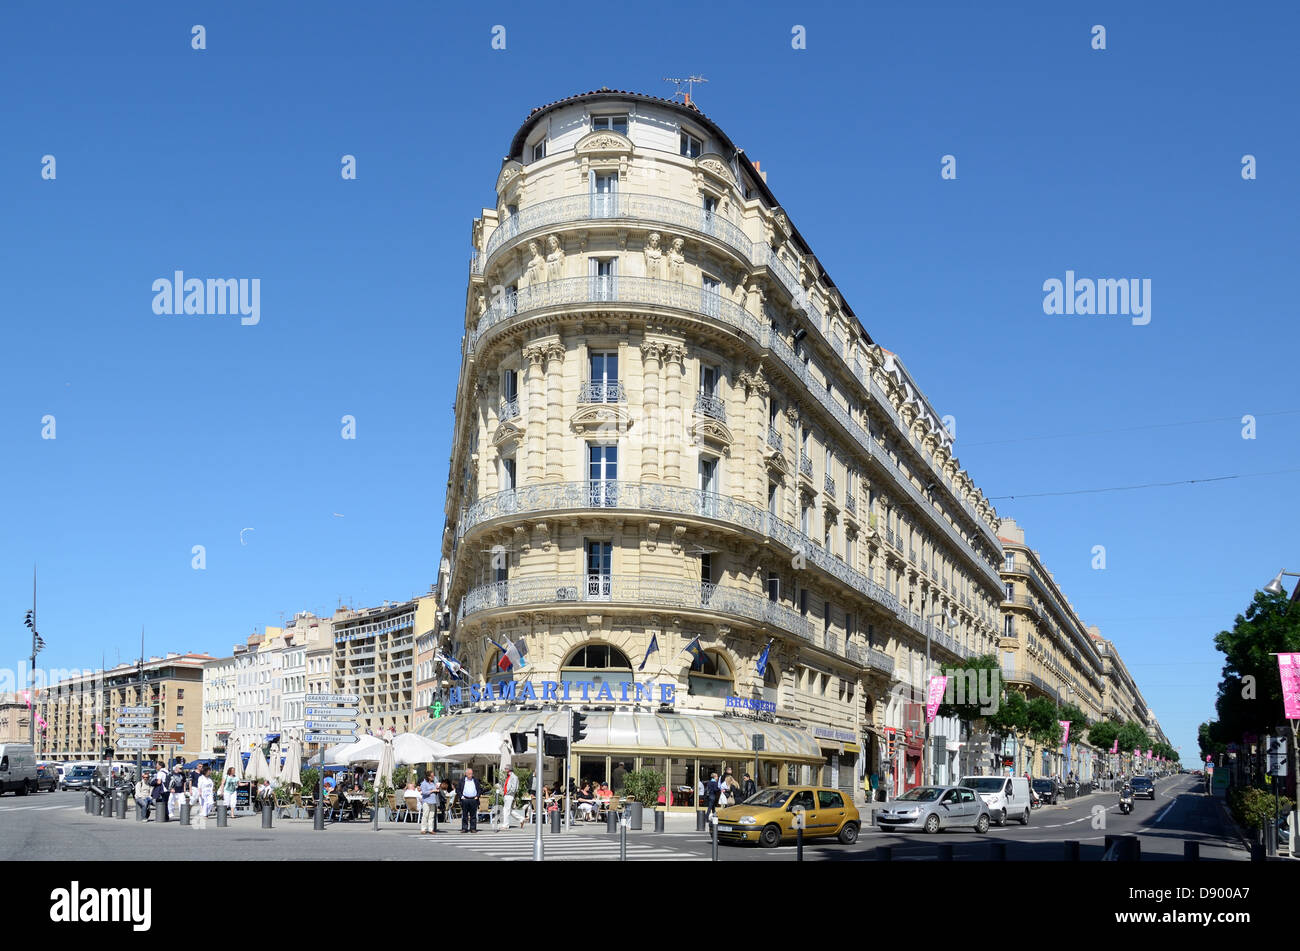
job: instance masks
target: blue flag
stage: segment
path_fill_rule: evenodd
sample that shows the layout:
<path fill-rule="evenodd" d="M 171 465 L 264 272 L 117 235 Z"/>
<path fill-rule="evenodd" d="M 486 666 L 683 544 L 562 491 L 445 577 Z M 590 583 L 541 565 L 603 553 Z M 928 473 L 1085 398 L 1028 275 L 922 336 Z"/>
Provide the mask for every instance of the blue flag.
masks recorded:
<path fill-rule="evenodd" d="M 768 662 L 769 652 L 774 640 L 771 638 L 761 653 L 757 663 L 757 672 L 759 677 L 764 677 L 766 672 L 766 667 Z"/>
<path fill-rule="evenodd" d="M 692 642 L 685 647 L 684 651 L 690 654 L 693 659 L 692 665 L 703 663 L 704 657 L 704 653 L 697 636 Z"/>
<path fill-rule="evenodd" d="M 643 671 L 648 660 L 651 654 L 658 652 L 657 639 L 657 635 L 652 635 L 652 639 L 648 647 L 642 662 L 638 668 L 638 671 Z"/>

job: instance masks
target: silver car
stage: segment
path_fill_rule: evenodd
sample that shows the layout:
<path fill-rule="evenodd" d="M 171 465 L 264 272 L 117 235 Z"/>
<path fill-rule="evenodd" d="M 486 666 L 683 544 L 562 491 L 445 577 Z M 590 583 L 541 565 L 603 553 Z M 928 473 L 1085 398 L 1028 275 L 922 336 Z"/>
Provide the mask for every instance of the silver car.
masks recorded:
<path fill-rule="evenodd" d="M 955 786 L 920 786 L 909 790 L 897 799 L 884 805 L 875 815 L 875 823 L 882 831 L 905 830 L 923 830 L 931 834 L 950 827 L 969 827 L 982 834 L 988 831 L 992 819 L 988 807 L 975 791 L 967 787 Z"/>

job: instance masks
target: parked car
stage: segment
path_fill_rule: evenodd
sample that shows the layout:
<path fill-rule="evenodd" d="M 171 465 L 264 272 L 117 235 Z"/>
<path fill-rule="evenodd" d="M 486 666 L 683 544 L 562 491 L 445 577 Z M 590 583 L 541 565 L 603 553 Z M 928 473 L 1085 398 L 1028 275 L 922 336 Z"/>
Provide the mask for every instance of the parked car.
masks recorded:
<path fill-rule="evenodd" d="M 1133 790 L 1134 798 L 1145 797 L 1154 801 L 1155 787 L 1154 783 L 1149 776 L 1140 775 L 1132 777 L 1130 781 L 1130 785 Z"/>
<path fill-rule="evenodd" d="M 742 803 L 717 810 L 719 842 L 757 842 L 760 846 L 771 848 L 794 836 L 793 819 L 796 809 L 802 806 L 805 823 L 804 837 L 834 837 L 847 846 L 857 840 L 860 827 L 860 816 L 856 807 L 840 790 L 819 786 L 797 787 L 786 786 L 763 789 Z"/>
<path fill-rule="evenodd" d="M 992 821 L 989 808 L 973 789 L 959 786 L 920 786 L 909 790 L 897 799 L 886 804 L 876 812 L 875 823 L 882 831 L 907 830 L 923 830 L 929 833 L 936 833 L 945 828 L 958 827 L 969 827 L 982 834 L 987 832 Z"/>
<path fill-rule="evenodd" d="M 1009 819 L 1015 819 L 1023 825 L 1029 822 L 1031 808 L 1030 783 L 1025 777 L 995 775 L 991 776 L 970 776 L 961 778 L 960 785 L 975 790 L 988 807 L 994 823 L 1001 826 Z"/>
<path fill-rule="evenodd" d="M 44 789 L 51 792 L 58 790 L 60 785 L 57 768 L 54 764 L 38 764 L 37 769 L 37 791 Z"/>
<path fill-rule="evenodd" d="M 1052 804 L 1056 804 L 1060 796 L 1060 788 L 1054 780 L 1050 779 L 1034 779 L 1032 782 L 1033 791 L 1037 794 L 1041 803 L 1045 805 Z"/>
<path fill-rule="evenodd" d="M 65 791 L 72 789 L 87 789 L 94 783 L 96 776 L 96 767 L 92 765 L 74 765 L 66 772 L 60 788 Z"/>

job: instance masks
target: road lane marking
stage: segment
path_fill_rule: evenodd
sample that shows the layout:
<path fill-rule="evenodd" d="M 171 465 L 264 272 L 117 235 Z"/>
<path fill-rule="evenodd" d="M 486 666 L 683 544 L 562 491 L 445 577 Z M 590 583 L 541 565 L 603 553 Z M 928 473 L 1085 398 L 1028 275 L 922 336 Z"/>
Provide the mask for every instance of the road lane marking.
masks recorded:
<path fill-rule="evenodd" d="M 1176 804 L 1176 800 L 1169 803 L 1169 804 L 1153 822 L 1153 825 L 1158 825 L 1169 812 L 1173 809 Z"/>

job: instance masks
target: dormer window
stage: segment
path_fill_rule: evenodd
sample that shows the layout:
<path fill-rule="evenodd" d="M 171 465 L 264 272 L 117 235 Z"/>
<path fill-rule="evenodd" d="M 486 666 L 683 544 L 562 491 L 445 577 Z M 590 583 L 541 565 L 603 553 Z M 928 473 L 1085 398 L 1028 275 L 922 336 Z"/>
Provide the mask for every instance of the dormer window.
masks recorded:
<path fill-rule="evenodd" d="M 628 115 L 623 115 L 592 116 L 592 130 L 608 130 L 624 135 L 628 134 Z"/>
<path fill-rule="evenodd" d="M 680 155 L 690 158 L 698 158 L 702 153 L 702 144 L 701 140 L 682 130 L 680 137 Z"/>
<path fill-rule="evenodd" d="M 532 146 L 532 162 L 536 162 L 545 158 L 546 154 L 546 140 L 544 139 Z"/>

